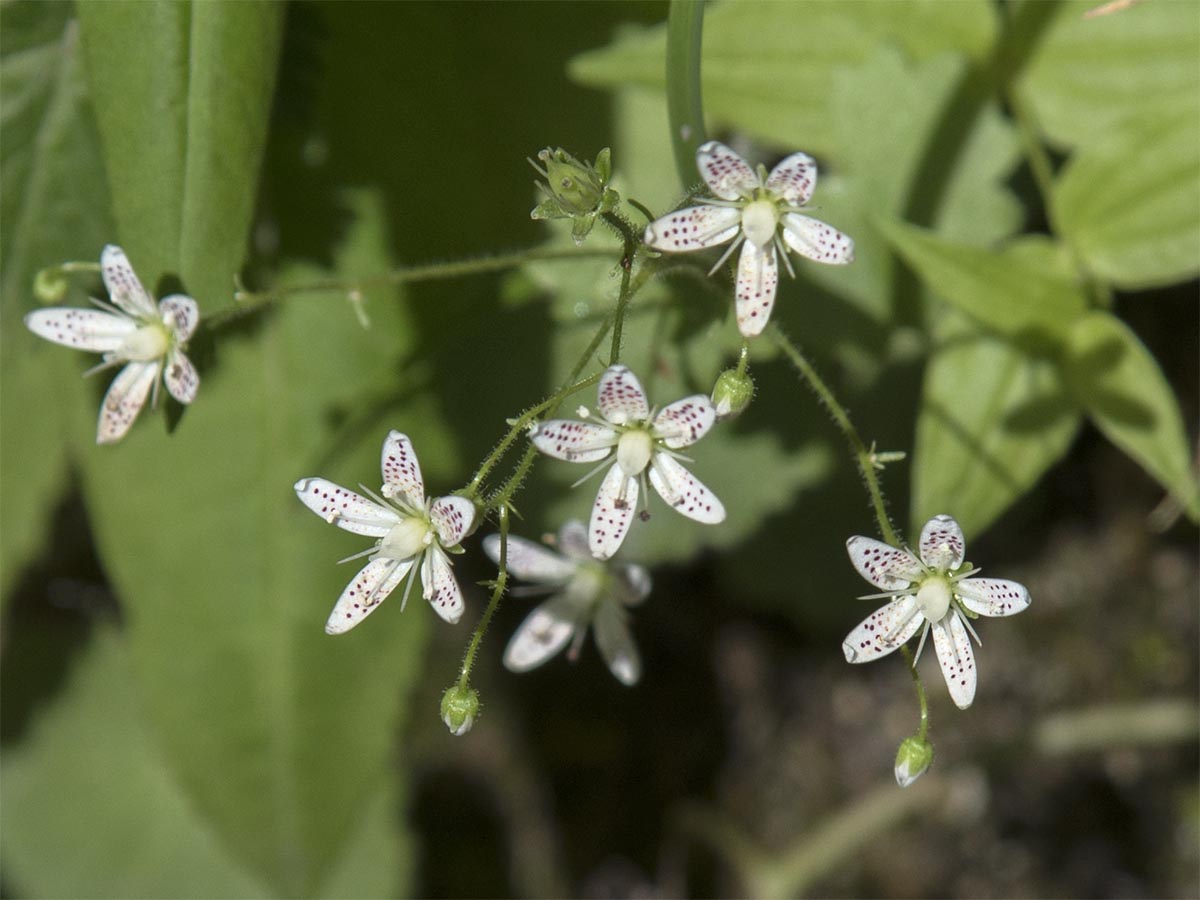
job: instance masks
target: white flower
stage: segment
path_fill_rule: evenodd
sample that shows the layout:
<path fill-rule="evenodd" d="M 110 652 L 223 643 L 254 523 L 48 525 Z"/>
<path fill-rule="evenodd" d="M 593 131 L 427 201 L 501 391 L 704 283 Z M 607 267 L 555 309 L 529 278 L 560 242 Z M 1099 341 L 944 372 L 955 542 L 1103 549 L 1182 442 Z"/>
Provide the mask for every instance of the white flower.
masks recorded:
<path fill-rule="evenodd" d="M 92 300 L 101 309 L 51 308 L 38 310 L 25 315 L 25 325 L 40 337 L 65 346 L 103 354 L 103 362 L 85 375 L 124 364 L 105 395 L 100 412 L 97 436 L 98 444 L 115 443 L 125 435 L 153 390 L 152 406 L 157 403 L 159 373 L 171 395 L 182 404 L 189 404 L 195 399 L 200 377 L 183 352 L 199 321 L 198 305 L 192 298 L 178 294 L 166 296 L 157 305 L 141 284 L 121 248 L 107 244 L 101 254 L 102 278 L 113 304 Z"/>
<path fill-rule="evenodd" d="M 918 658 L 928 632 L 932 627 L 935 648 L 951 697 L 959 708 L 969 708 L 975 695 L 977 676 L 968 632 L 980 642 L 968 620 L 982 614 L 991 617 L 1009 616 L 1028 608 L 1031 599 L 1025 586 L 1008 580 L 967 577 L 980 570 L 963 564 L 965 545 L 961 528 L 951 516 L 938 515 L 925 524 L 919 542 L 920 560 L 909 552 L 860 535 L 846 541 L 851 561 L 865 579 L 886 591 L 859 599 L 890 598 L 890 602 L 867 618 L 849 634 L 842 645 L 847 661 L 853 663 L 869 662 L 897 649 L 925 625 L 918 651 Z"/>
<path fill-rule="evenodd" d="M 846 264 L 853 260 L 853 239 L 822 222 L 800 214 L 810 199 L 817 179 L 816 162 L 805 153 L 795 153 L 782 160 L 768 174 L 761 164 L 757 172 L 739 155 L 720 142 L 710 141 L 697 148 L 697 168 L 716 199 L 663 216 L 646 227 L 644 242 L 652 248 L 670 252 L 688 252 L 708 248 L 736 239 L 708 273 L 715 272 L 737 247 L 741 246 L 736 283 L 736 317 L 740 332 L 746 337 L 758 335 L 769 321 L 778 282 L 777 256 L 781 256 L 790 274 L 795 277 L 787 252 L 789 248 L 802 256 L 827 264 Z"/>
<path fill-rule="evenodd" d="M 427 502 L 420 468 L 409 437 L 394 430 L 387 435 L 382 452 L 382 497 L 364 488 L 373 500 L 320 478 L 304 478 L 293 486 L 301 502 L 328 522 L 353 533 L 378 538 L 373 548 L 351 556 L 341 562 L 369 555 L 369 561 L 343 590 L 324 628 L 328 634 L 341 634 L 353 628 L 375 609 L 418 565 L 423 595 L 444 620 L 457 623 L 463 612 L 463 599 L 446 551 L 454 552 L 474 524 L 475 506 L 469 499 L 457 496 L 440 497 Z M 410 579 L 402 603 L 403 610 L 414 579 Z"/>
<path fill-rule="evenodd" d="M 654 416 L 639 381 L 627 367 L 618 365 L 609 367 L 600 380 L 597 403 L 603 424 L 570 420 L 552 420 L 534 425 L 531 440 L 540 451 L 556 458 L 579 463 L 598 462 L 615 454 L 616 459 L 601 483 L 590 518 L 588 540 L 592 555 L 601 560 L 611 557 L 619 548 L 631 524 L 639 494 L 639 485 L 644 494 L 646 477 L 657 492 L 672 507 L 695 521 L 714 524 L 725 520 L 723 504 L 677 460 L 682 457 L 674 451 L 692 444 L 708 433 L 717 416 L 709 397 L 697 394 L 672 403 Z M 589 417 L 588 410 L 581 408 L 580 415 Z"/>
<path fill-rule="evenodd" d="M 506 647 L 503 660 L 506 668 L 519 673 L 538 667 L 571 643 L 567 658 L 575 662 L 590 623 L 593 627 L 596 643 L 610 671 L 620 682 L 631 686 L 641 678 L 641 660 L 628 628 L 626 608 L 640 604 L 650 591 L 650 576 L 642 566 L 616 563 L 609 567 L 590 558 L 585 527 L 575 519 L 563 525 L 558 538 L 559 554 L 520 537 L 510 536 L 507 541 L 507 571 L 539 586 L 512 591 L 516 593 L 555 593 L 550 599 L 536 608 L 521 624 Z M 483 540 L 483 550 L 496 564 L 500 559 L 500 535 L 490 535 Z"/>

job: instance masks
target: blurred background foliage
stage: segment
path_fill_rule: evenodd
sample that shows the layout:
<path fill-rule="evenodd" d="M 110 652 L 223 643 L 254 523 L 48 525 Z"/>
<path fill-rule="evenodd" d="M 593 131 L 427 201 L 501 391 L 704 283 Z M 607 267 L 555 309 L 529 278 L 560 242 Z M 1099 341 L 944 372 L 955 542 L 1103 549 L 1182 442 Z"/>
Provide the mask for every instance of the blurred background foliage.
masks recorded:
<path fill-rule="evenodd" d="M 39 342 L 21 326 L 38 270 L 121 243 L 148 287 L 191 292 L 207 317 L 232 305 L 235 275 L 253 289 L 382 273 L 395 266 L 569 243 L 566 225 L 533 223 L 530 155 L 550 144 L 588 158 L 612 145 L 618 190 L 660 214 L 684 198 L 666 127 L 664 3 L 4 3 L 0 6 L 0 319 L 3 828 L 3 891 L 10 896 L 1195 895 L 1197 890 L 1196 575 L 1197 270 L 1200 265 L 1200 18 L 1190 1 L 1153 0 L 1087 19 L 1088 3 L 896 2 L 719 3 L 706 11 L 702 78 L 709 132 L 765 164 L 799 148 L 819 158 L 818 215 L 856 238 L 857 262 L 841 270 L 805 264 L 781 284 L 775 317 L 833 384 L 866 439 L 910 454 L 882 475 L 897 523 L 912 528 L 941 511 L 964 524 L 973 562 L 1030 585 L 1035 605 L 1017 620 L 984 623 L 979 700 L 968 713 L 953 710 L 927 658 L 938 757 L 931 774 L 903 793 L 890 778 L 894 747 L 916 724 L 909 680 L 899 661 L 851 670 L 837 645 L 868 610 L 842 544 L 874 527 L 843 443 L 812 396 L 765 340 L 754 346 L 755 404 L 695 448 L 695 470 L 731 513 L 720 528 L 661 514 L 634 530 L 622 555 L 654 566 L 655 590 L 634 624 L 647 672 L 632 691 L 613 681 L 592 652 L 516 678 L 498 660 L 526 602 L 504 604 L 475 675 L 485 713 L 468 737 L 450 738 L 435 713 L 483 600 L 487 565 L 474 548 L 457 564 L 469 611 L 458 629 L 394 601 L 345 638 L 326 638 L 320 626 L 349 573 L 332 563 L 363 545 L 312 520 L 290 490 L 306 474 L 374 486 L 381 438 L 393 426 L 411 434 L 433 493 L 460 487 L 516 414 L 559 384 L 614 301 L 619 244 L 598 229 L 588 241 L 612 257 L 530 263 L 510 273 L 365 291 L 366 330 L 342 292 L 297 296 L 258 315 L 225 321 L 192 346 L 204 380 L 196 405 L 146 416 L 117 448 L 92 444 L 102 380 L 78 380 L 91 361 Z M 728 280 L 684 263 L 646 285 L 631 309 L 624 355 L 659 404 L 708 388 L 737 351 Z M 518 532 L 534 537 L 591 506 L 573 467 L 546 462 L 518 498 Z M 82 304 L 100 285 L 77 277 L 64 303 Z"/>

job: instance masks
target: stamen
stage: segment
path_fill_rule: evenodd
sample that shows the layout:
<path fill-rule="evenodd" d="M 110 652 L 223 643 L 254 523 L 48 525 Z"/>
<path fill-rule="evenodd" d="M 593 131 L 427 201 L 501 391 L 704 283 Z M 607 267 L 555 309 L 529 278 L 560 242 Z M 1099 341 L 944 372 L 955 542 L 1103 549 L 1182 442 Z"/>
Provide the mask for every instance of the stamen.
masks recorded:
<path fill-rule="evenodd" d="M 611 457 L 606 457 L 598 465 L 569 486 L 574 488 L 582 484 L 596 475 L 600 471 L 609 465 Z"/>
<path fill-rule="evenodd" d="M 712 276 L 729 258 L 735 249 L 738 248 L 745 239 L 744 233 L 739 233 L 737 239 L 733 242 L 730 245 L 709 271 L 707 275 Z"/>

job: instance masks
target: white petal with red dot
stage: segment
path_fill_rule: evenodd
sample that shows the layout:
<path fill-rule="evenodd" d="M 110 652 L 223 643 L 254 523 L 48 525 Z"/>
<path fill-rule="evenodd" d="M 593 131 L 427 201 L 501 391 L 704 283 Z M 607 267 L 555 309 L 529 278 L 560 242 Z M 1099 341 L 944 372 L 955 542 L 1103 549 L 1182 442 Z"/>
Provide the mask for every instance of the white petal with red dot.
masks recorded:
<path fill-rule="evenodd" d="M 189 404 L 195 400 L 198 391 L 199 377 L 193 365 L 187 356 L 175 348 L 168 355 L 164 372 L 164 381 L 170 394 L 179 402 L 183 404 Z"/>
<path fill-rule="evenodd" d="M 475 506 L 469 499 L 459 496 L 448 496 L 435 499 L 430 505 L 430 518 L 437 532 L 443 547 L 453 547 L 460 543 L 470 530 L 474 522 Z"/>
<path fill-rule="evenodd" d="M 682 209 L 659 218 L 647 226 L 643 238 L 646 245 L 657 250 L 669 252 L 690 252 L 722 244 L 736 237 L 740 229 L 741 209 L 704 205 Z"/>
<path fill-rule="evenodd" d="M 602 375 L 598 390 L 598 405 L 601 415 L 610 423 L 620 426 L 633 422 L 645 421 L 649 416 L 649 407 L 645 393 L 639 381 L 630 369 L 620 364 L 608 368 Z"/>
<path fill-rule="evenodd" d="M 506 558 L 507 569 L 513 575 L 524 580 L 545 584 L 566 583 L 576 571 L 577 564 L 539 544 L 511 534 L 507 539 Z M 482 544 L 485 554 L 499 565 L 501 538 L 497 533 L 484 538 Z"/>
<path fill-rule="evenodd" d="M 589 548 L 594 558 L 609 559 L 619 548 L 631 524 L 639 494 L 637 479 L 626 476 L 620 465 L 614 464 L 609 470 L 599 488 L 589 523 Z"/>
<path fill-rule="evenodd" d="M 118 374 L 111 384 L 102 402 L 99 417 L 97 439 L 98 444 L 114 443 L 124 436 L 145 404 L 150 391 L 161 371 L 161 362 L 157 360 L 142 362 L 129 362 Z"/>
<path fill-rule="evenodd" d="M 782 217 L 784 242 L 795 252 L 807 258 L 823 263 L 839 265 L 854 261 L 854 244 L 851 238 L 823 222 L 797 213 L 787 213 Z"/>
<path fill-rule="evenodd" d="M 461 617 L 464 610 L 463 598 L 448 558 L 440 548 L 433 546 L 426 551 L 421 573 L 424 595 L 438 615 L 451 624 L 456 623 Z"/>
<path fill-rule="evenodd" d="M 921 564 L 912 554 L 876 540 L 861 536 L 854 536 L 847 540 L 847 550 L 853 565 L 867 581 L 887 591 L 903 590 L 920 578 L 923 572 Z"/>
<path fill-rule="evenodd" d="M 609 455 L 617 444 L 618 434 L 610 427 L 574 420 L 552 420 L 540 423 L 530 439 L 538 450 L 552 457 L 572 462 L 582 463 L 599 461 Z"/>
<path fill-rule="evenodd" d="M 972 612 L 991 617 L 1001 617 L 1016 614 L 1029 607 L 1031 600 L 1030 595 L 1026 587 L 1014 581 L 986 578 L 967 578 L 955 583 L 954 590 L 959 596 L 963 605 Z"/>
<path fill-rule="evenodd" d="M 130 315 L 142 319 L 157 318 L 158 312 L 153 301 L 140 282 L 122 249 L 114 245 L 108 245 L 103 248 L 101 259 L 101 269 L 103 281 L 113 303 Z"/>
<path fill-rule="evenodd" d="M 380 557 L 370 562 L 360 570 L 347 586 L 338 600 L 325 625 L 325 632 L 331 635 L 342 634 L 354 627 L 378 607 L 402 581 L 415 563 L 413 559 L 398 561 Z"/>
<path fill-rule="evenodd" d="M 817 178 L 817 164 L 811 156 L 801 152 L 797 152 L 780 161 L 771 171 L 765 185 L 767 189 L 783 197 L 790 206 L 803 206 L 807 204 L 813 192 Z"/>
<path fill-rule="evenodd" d="M 959 708 L 964 709 L 971 705 L 976 691 L 977 676 L 973 653 L 967 631 L 958 613 L 952 610 L 946 617 L 932 625 L 935 650 L 952 699 Z"/>
<path fill-rule="evenodd" d="M 641 674 L 641 663 L 640 656 L 629 629 L 624 611 L 616 602 L 607 601 L 601 603 L 595 611 L 593 622 L 594 635 L 597 646 L 609 669 L 616 678 L 628 687 L 636 684 Z"/>
<path fill-rule="evenodd" d="M 519 673 L 528 671 L 541 665 L 562 650 L 570 640 L 579 625 L 580 608 L 565 595 L 560 595 L 549 600 L 532 611 L 519 626 L 505 649 L 503 663 L 508 670 Z"/>
<path fill-rule="evenodd" d="M 92 352 L 111 352 L 118 349 L 126 337 L 136 331 L 139 326 L 133 320 L 111 313 L 98 310 L 63 308 L 51 308 L 34 311 L 26 315 L 23 322 L 35 335 L 61 345 Z"/>
<path fill-rule="evenodd" d="M 173 294 L 161 299 L 159 306 L 164 322 L 174 331 L 177 341 L 185 342 L 192 336 L 199 321 L 199 312 L 197 303 L 193 298 L 180 294 Z"/>
<path fill-rule="evenodd" d="M 716 141 L 709 141 L 699 147 L 696 154 L 697 166 L 703 179 L 713 194 L 725 200 L 735 200 L 749 195 L 760 186 L 759 178 L 751 167 L 741 156 L 725 145 Z"/>
<path fill-rule="evenodd" d="M 922 530 L 918 545 L 921 558 L 929 567 L 945 571 L 957 568 L 963 561 L 965 553 L 965 541 L 960 525 L 949 515 L 937 515 L 926 523 Z"/>
<path fill-rule="evenodd" d="M 739 260 L 735 292 L 735 310 L 738 327 L 741 334 L 750 337 L 760 334 L 769 320 L 775 299 L 779 277 L 775 247 L 773 243 L 761 248 L 747 240 L 743 245 Z"/>
<path fill-rule="evenodd" d="M 668 405 L 655 418 L 653 424 L 654 435 L 669 448 L 678 449 L 696 442 L 708 432 L 716 421 L 716 412 L 710 399 L 704 395 L 694 395 Z"/>
<path fill-rule="evenodd" d="M 425 491 L 422 474 L 415 451 L 408 436 L 392 429 L 387 436 L 383 445 L 381 464 L 383 483 L 382 493 L 384 497 L 402 500 L 415 509 L 423 508 L 425 500 Z"/>
<path fill-rule="evenodd" d="M 892 652 L 912 637 L 926 620 L 920 613 L 915 596 L 907 595 L 898 598 L 877 610 L 852 630 L 843 642 L 843 652 L 848 663 L 861 663 L 871 661 Z"/>
<path fill-rule="evenodd" d="M 693 520 L 708 524 L 717 524 L 725 519 L 725 509 L 715 495 L 682 465 L 668 454 L 655 452 L 649 474 L 649 481 L 661 497 L 677 511 Z"/>
<path fill-rule="evenodd" d="M 373 537 L 384 537 L 400 519 L 398 513 L 356 493 L 324 479 L 315 477 L 299 480 L 294 486 L 294 490 L 303 504 L 326 521 L 352 533 Z"/>

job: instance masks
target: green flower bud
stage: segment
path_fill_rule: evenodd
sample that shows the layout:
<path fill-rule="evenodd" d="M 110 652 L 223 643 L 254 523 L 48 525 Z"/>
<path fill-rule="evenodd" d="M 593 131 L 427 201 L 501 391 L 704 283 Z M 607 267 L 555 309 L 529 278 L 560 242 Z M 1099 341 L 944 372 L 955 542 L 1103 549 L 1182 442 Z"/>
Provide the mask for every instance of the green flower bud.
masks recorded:
<path fill-rule="evenodd" d="M 743 372 L 739 373 L 736 369 L 727 369 L 720 374 L 715 384 L 711 397 L 716 410 L 718 420 L 731 419 L 741 414 L 751 402 L 754 392 L 754 382 L 748 373 Z"/>
<path fill-rule="evenodd" d="M 472 728 L 474 720 L 479 711 L 480 704 L 478 694 L 475 690 L 460 684 L 456 684 L 444 692 L 440 707 L 442 719 L 452 734 L 460 736 L 466 733 Z"/>
<path fill-rule="evenodd" d="M 895 775 L 898 785 L 903 788 L 910 786 L 926 771 L 932 760 L 934 752 L 932 744 L 918 736 L 914 735 L 906 738 L 900 745 L 895 762 Z"/>
<path fill-rule="evenodd" d="M 611 155 L 608 147 L 599 152 L 595 164 L 578 160 L 564 150 L 546 148 L 538 153 L 539 164 L 529 159 L 530 164 L 545 178 L 545 182 L 538 182 L 538 187 L 548 196 L 530 212 L 533 219 L 573 219 L 572 234 L 576 244 L 581 244 L 593 227 L 596 217 L 615 208 L 619 200 L 618 194 L 607 187 L 611 172 Z"/>
<path fill-rule="evenodd" d="M 68 279 L 60 267 L 49 267 L 41 270 L 36 274 L 34 284 L 34 294 L 39 301 L 45 303 L 58 303 L 65 297 L 69 286 Z"/>

